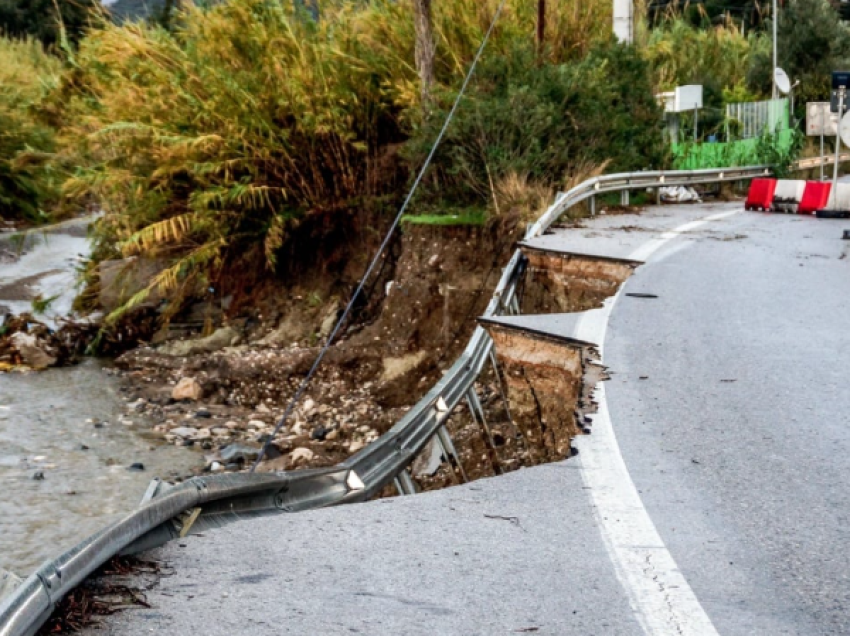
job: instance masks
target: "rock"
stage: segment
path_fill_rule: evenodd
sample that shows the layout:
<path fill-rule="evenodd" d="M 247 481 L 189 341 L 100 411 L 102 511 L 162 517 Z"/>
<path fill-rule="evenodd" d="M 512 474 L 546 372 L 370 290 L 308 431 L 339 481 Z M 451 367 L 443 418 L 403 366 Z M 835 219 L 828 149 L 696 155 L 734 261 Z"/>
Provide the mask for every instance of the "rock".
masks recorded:
<path fill-rule="evenodd" d="M 225 470 L 225 469 L 224 465 L 217 461 L 214 461 L 210 466 L 210 471 L 213 472 L 221 472 Z"/>
<path fill-rule="evenodd" d="M 212 415 L 210 411 L 202 408 L 202 409 L 197 410 L 195 413 L 195 418 L 208 419 L 212 417 Z"/>
<path fill-rule="evenodd" d="M 311 433 L 311 439 L 321 441 L 325 440 L 329 431 L 322 425 L 318 425 Z"/>
<path fill-rule="evenodd" d="M 260 403 L 257 408 L 256 410 L 257 412 L 266 414 L 271 413 L 271 409 L 263 403 Z"/>
<path fill-rule="evenodd" d="M 137 462 L 132 464 L 128 467 L 128 470 L 135 471 L 144 471 L 145 469 L 144 465 L 141 463 Z"/>
<path fill-rule="evenodd" d="M 247 427 L 250 428 L 261 429 L 265 427 L 266 423 L 260 420 L 251 420 L 247 423 Z"/>
<path fill-rule="evenodd" d="M 315 453 L 311 450 L 307 448 L 298 448 L 292 451 L 289 456 L 292 467 L 299 463 L 312 461 L 311 460 L 315 457 Z"/>
<path fill-rule="evenodd" d="M 428 266 L 434 268 L 438 267 L 440 262 L 440 258 L 438 254 L 434 254 L 429 258 L 428 262 Z"/>
<path fill-rule="evenodd" d="M 54 365 L 57 361 L 57 357 L 48 353 L 46 345 L 34 335 L 21 332 L 17 332 L 9 337 L 9 341 L 12 345 L 19 353 L 22 359 L 24 365 L 37 369 L 45 368 Z"/>
<path fill-rule="evenodd" d="M 78 450 L 85 451 L 90 449 L 90 447 L 84 444 L 81 444 Z"/>
<path fill-rule="evenodd" d="M 177 401 L 184 400 L 190 400 L 195 401 L 200 400 L 203 396 L 203 390 L 199 383 L 194 378 L 188 377 L 184 377 L 177 384 L 172 391 L 172 398 Z"/>
<path fill-rule="evenodd" d="M 195 439 L 198 435 L 198 429 L 193 427 L 178 427 L 171 430 L 170 433 L 179 437 L 184 438 L 190 438 Z"/>
<path fill-rule="evenodd" d="M 44 480 L 45 478 L 43 471 L 36 471 L 33 475 L 32 479 L 37 481 Z"/>
<path fill-rule="evenodd" d="M 240 426 L 238 422 L 234 421 L 229 421 L 225 423 L 225 427 L 232 430 L 240 428 Z"/>
<path fill-rule="evenodd" d="M 333 441 L 339 438 L 339 430 L 335 429 L 333 430 L 332 430 L 326 434 L 324 439 L 327 441 Z"/>
<path fill-rule="evenodd" d="M 326 338 L 330 335 L 336 324 L 339 314 L 339 306 L 337 302 L 334 302 L 328 309 L 324 318 L 323 319 L 318 333 L 320 338 Z"/>
<path fill-rule="evenodd" d="M 365 447 L 365 442 L 360 440 L 356 440 L 351 442 L 349 448 L 349 452 L 354 453 L 360 450 Z"/>
<path fill-rule="evenodd" d="M 224 427 L 217 427 L 210 429 L 212 434 L 219 437 L 228 436 L 231 434 L 231 429 Z"/>
<path fill-rule="evenodd" d="M 256 459 L 259 456 L 260 448 L 239 444 L 231 444 L 221 449 L 220 454 L 223 460 L 229 463 L 244 462 Z"/>
<path fill-rule="evenodd" d="M 107 312 L 111 312 L 125 303 L 134 295 L 147 287 L 153 277 L 162 271 L 168 265 L 166 261 L 139 257 L 131 257 L 126 259 L 101 261 L 96 269 L 100 280 L 99 304 Z M 156 291 L 152 291 L 141 306 L 156 306 L 163 297 Z"/>
<path fill-rule="evenodd" d="M 159 347 L 157 351 L 162 354 L 174 357 L 183 357 L 203 353 L 211 353 L 236 344 L 240 341 L 241 337 L 239 333 L 231 327 L 224 327 L 217 330 L 209 336 L 199 339 L 169 342 Z"/>

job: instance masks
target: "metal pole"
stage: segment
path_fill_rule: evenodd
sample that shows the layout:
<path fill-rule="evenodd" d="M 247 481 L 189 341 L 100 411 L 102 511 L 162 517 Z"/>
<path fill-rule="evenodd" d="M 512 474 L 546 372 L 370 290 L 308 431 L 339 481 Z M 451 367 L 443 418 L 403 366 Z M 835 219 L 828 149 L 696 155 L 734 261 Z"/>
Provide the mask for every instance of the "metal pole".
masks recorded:
<path fill-rule="evenodd" d="M 825 113 L 823 108 L 821 105 L 821 117 L 820 140 L 820 182 L 824 181 L 824 141 Z"/>
<path fill-rule="evenodd" d="M 467 476 L 462 464 L 461 465 L 460 457 L 453 443 L 449 434 L 444 425 L 441 425 L 437 430 L 437 439 L 444 453 L 451 464 L 452 458 L 460 473 L 463 482 L 469 482 Z M 454 467 L 451 474 L 455 475 Z"/>
<path fill-rule="evenodd" d="M 775 75 L 778 64 L 777 46 L 778 18 L 778 13 L 777 0 L 773 0 L 772 14 L 773 40 L 773 79 L 772 98 L 777 99 L 777 88 Z"/>
<path fill-rule="evenodd" d="M 839 160 L 841 140 L 840 137 L 840 125 L 836 135 L 835 158 L 832 186 L 830 196 L 831 204 L 828 209 L 835 211 L 837 204 L 837 183 L 839 167 Z M 846 86 L 839 86 L 839 106 L 838 111 L 839 123 L 843 114 L 846 91 Z"/>
<path fill-rule="evenodd" d="M 696 143 L 698 139 L 697 131 L 698 129 L 698 110 L 695 103 L 694 114 L 694 142 Z"/>

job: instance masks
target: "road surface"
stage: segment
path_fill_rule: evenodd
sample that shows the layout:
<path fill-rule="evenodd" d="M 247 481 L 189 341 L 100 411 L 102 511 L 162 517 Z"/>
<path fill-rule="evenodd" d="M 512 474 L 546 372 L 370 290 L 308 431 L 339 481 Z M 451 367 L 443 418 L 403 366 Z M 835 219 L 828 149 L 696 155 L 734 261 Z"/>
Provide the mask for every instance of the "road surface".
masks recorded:
<path fill-rule="evenodd" d="M 847 222 L 741 212 L 739 203 L 654 208 L 639 216 L 600 216 L 583 229 L 559 231 L 543 239 L 552 245 L 646 260 L 613 300 L 577 320 L 552 317 L 531 319 L 565 335 L 597 338 L 613 378 L 604 384 L 592 434 L 577 441 L 579 455 L 570 460 L 424 495 L 243 522 L 169 545 L 155 553 L 171 570 L 146 597 L 152 607 L 115 614 L 97 634 L 258 634 L 481 635 L 527 633 L 557 635 L 818 635 L 850 633 L 850 500 L 850 394 L 844 388 L 850 364 L 850 242 L 840 239 Z"/>

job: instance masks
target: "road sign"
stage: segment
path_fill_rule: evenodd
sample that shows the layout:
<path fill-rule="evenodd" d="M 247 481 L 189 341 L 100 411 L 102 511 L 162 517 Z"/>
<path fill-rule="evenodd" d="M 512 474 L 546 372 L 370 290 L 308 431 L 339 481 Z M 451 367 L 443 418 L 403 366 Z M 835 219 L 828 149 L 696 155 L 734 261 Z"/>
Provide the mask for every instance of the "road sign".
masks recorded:
<path fill-rule="evenodd" d="M 838 114 L 839 106 L 839 91 L 842 87 L 849 91 L 850 91 L 850 71 L 833 71 L 831 81 L 832 86 L 831 97 L 831 111 Z M 843 111 L 848 111 L 848 102 L 845 96 Z"/>
<path fill-rule="evenodd" d="M 831 112 L 830 106 L 830 102 L 808 102 L 806 105 L 806 134 L 809 136 L 833 136 L 837 135 L 839 118 L 837 112 Z"/>

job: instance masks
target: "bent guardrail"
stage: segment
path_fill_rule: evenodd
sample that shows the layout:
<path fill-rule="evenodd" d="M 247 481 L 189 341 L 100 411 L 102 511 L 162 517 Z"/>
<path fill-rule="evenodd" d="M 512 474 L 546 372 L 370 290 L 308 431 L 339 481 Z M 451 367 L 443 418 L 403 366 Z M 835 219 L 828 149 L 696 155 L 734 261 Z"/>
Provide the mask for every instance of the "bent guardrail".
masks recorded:
<path fill-rule="evenodd" d="M 335 467 L 270 474 L 237 474 L 193 478 L 177 486 L 153 485 L 140 507 L 51 561 L 42 565 L 5 599 L 0 599 L 0 636 L 30 636 L 43 624 L 62 597 L 113 556 L 143 551 L 163 544 L 172 539 L 246 516 L 297 511 L 368 500 L 394 481 L 402 494 L 410 494 L 415 490 L 406 468 L 435 436 L 447 457 L 458 456 L 444 425 L 456 405 L 468 395 L 492 352 L 493 342 L 481 327 L 477 327 L 464 351 L 445 375 L 385 435 Z M 559 197 L 528 230 L 527 238 L 539 236 L 569 208 L 596 195 L 626 190 L 740 181 L 771 174 L 767 166 L 690 171 L 661 171 L 615 174 L 589 179 Z M 517 249 L 508 263 L 483 316 L 517 313 L 516 291 L 525 269 L 525 259 Z"/>

